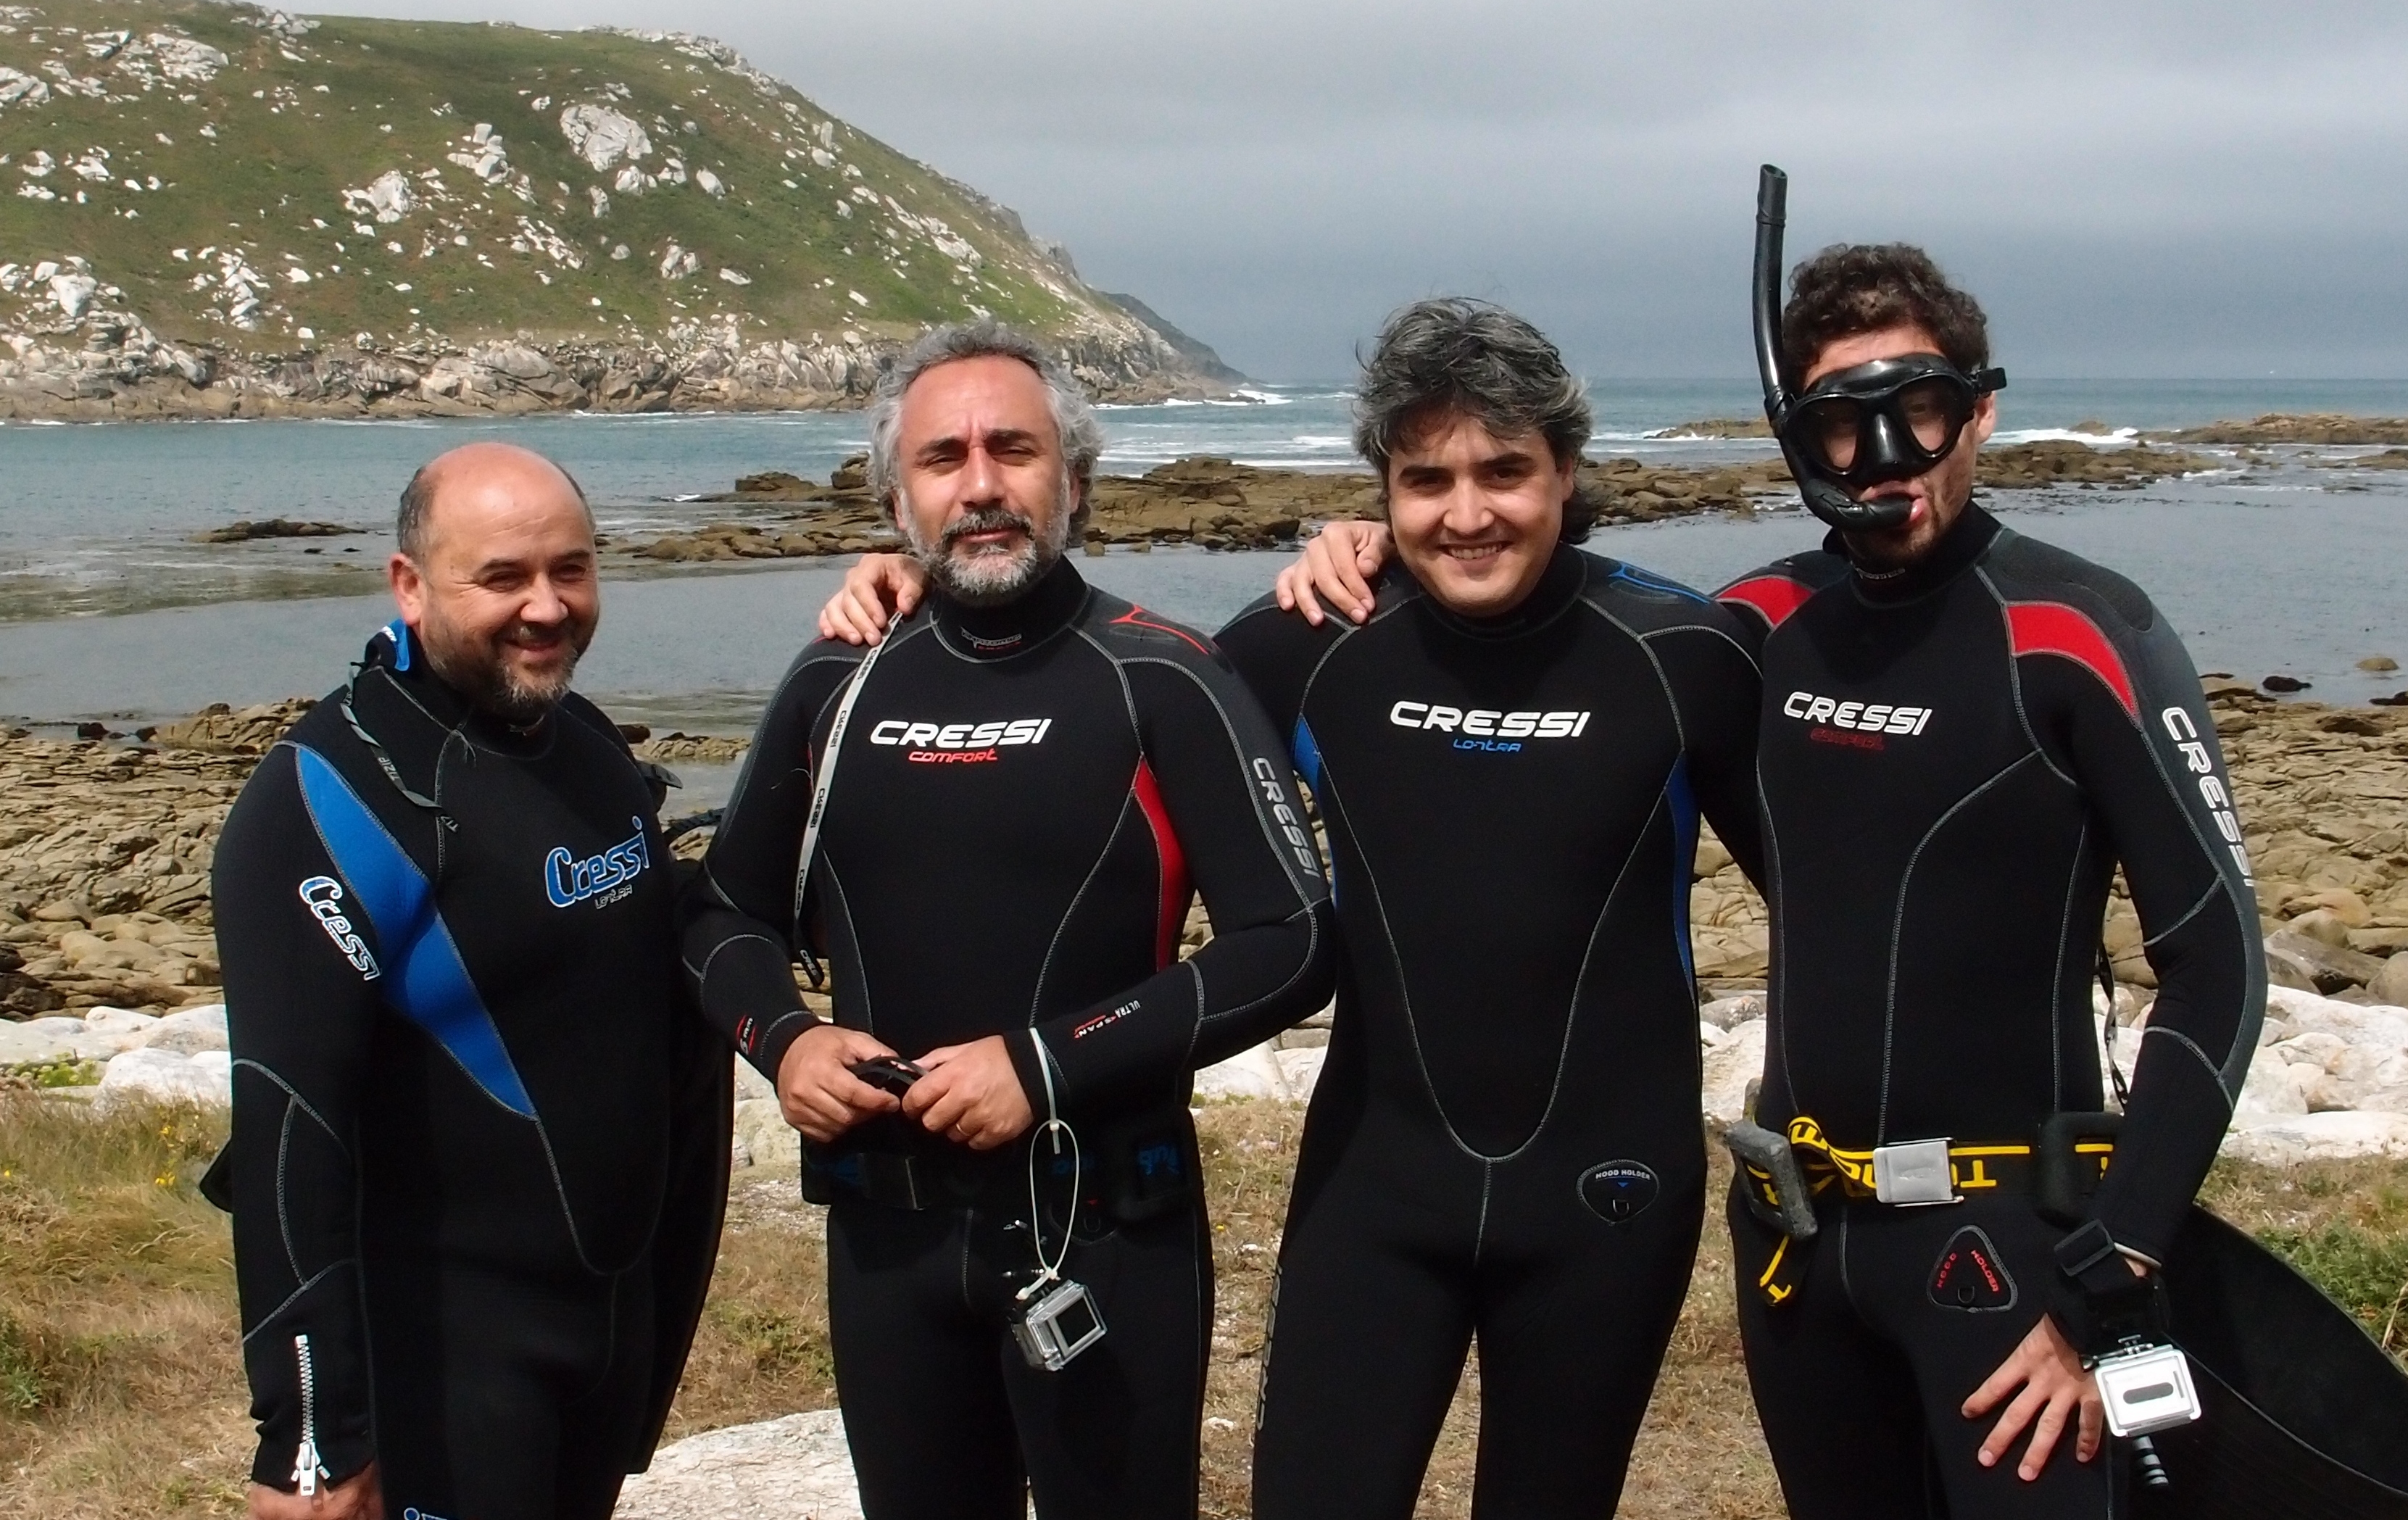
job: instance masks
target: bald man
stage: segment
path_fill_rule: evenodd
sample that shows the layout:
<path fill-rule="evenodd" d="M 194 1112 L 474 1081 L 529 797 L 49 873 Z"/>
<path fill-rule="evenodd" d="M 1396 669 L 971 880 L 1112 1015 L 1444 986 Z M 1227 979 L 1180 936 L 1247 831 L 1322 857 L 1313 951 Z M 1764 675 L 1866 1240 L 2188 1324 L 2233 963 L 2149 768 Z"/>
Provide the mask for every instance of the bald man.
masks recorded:
<path fill-rule="evenodd" d="M 609 1516 L 624 1473 L 645 1466 L 682 1367 L 715 1250 L 727 1162 L 727 1056 L 686 1002 L 678 970 L 669 859 L 656 820 L 661 774 L 637 763 L 613 724 L 568 687 L 601 611 L 593 519 L 566 471 L 524 449 L 481 442 L 448 452 L 418 471 L 403 495 L 389 578 L 400 616 L 371 639 L 351 680 L 316 707 L 259 766 L 229 818 L 215 855 L 214 894 L 235 1061 L 233 1138 L 217 1174 L 233 1210 L 245 1358 L 260 1435 L 249 1505 L 255 1517 L 525 1520 Z"/>

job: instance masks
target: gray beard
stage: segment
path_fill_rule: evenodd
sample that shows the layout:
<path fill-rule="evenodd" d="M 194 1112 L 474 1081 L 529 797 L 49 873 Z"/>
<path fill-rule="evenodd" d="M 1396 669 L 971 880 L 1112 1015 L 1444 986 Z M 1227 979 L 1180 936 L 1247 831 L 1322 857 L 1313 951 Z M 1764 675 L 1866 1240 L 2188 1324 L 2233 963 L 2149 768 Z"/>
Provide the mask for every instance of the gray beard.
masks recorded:
<path fill-rule="evenodd" d="M 478 709 L 516 727 L 531 727 L 547 717 L 570 688 L 575 667 L 582 652 L 572 640 L 566 661 L 555 680 L 538 685 L 526 683 L 506 663 L 460 655 L 423 638 L 422 631 L 421 646 L 436 674 Z"/>
<path fill-rule="evenodd" d="M 1063 556 L 1071 524 L 1067 480 L 1046 528 L 1039 532 L 1027 516 L 999 509 L 983 509 L 968 514 L 949 526 L 934 544 L 922 538 L 908 508 L 900 516 L 913 555 L 939 589 L 960 603 L 976 608 L 1006 605 L 1027 594 Z M 963 536 L 1015 526 L 1025 535 L 1016 550 L 983 550 L 966 558 L 953 553 L 953 544 Z"/>

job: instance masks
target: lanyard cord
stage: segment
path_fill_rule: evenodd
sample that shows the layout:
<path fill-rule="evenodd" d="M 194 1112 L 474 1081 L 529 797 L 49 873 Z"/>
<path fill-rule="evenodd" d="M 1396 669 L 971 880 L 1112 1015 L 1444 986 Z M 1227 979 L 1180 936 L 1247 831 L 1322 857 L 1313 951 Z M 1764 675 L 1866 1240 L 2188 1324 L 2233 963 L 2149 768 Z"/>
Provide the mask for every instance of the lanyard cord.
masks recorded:
<path fill-rule="evenodd" d="M 896 641 L 900 632 L 898 623 L 881 642 L 872 645 L 853 673 L 832 720 L 827 744 L 818 772 L 801 841 L 794 885 L 792 939 L 814 990 L 824 988 L 826 979 L 820 962 L 810 947 L 804 911 L 809 873 L 814 858 L 841 745 L 854 707 L 880 655 Z"/>
<path fill-rule="evenodd" d="M 1069 1138 L 1072 1160 L 1071 1203 L 1058 1252 L 1049 1264 L 1043 1244 L 1038 1182 L 1038 1147 L 1032 1136 L 1027 1166 L 1032 1239 L 1039 1269 L 1038 1277 L 1015 1294 L 1015 1301 L 1025 1302 L 1050 1283 L 1062 1281 L 1061 1271 L 1071 1246 L 1081 1192 L 1082 1157 L 1074 1129 L 1058 1116 L 1050 1056 L 1038 1040 L 1039 1063 L 1046 1097 L 1047 1118 L 1038 1130 L 1038 1136 L 1051 1136 L 1053 1154 L 1060 1154 L 1064 1135 Z"/>

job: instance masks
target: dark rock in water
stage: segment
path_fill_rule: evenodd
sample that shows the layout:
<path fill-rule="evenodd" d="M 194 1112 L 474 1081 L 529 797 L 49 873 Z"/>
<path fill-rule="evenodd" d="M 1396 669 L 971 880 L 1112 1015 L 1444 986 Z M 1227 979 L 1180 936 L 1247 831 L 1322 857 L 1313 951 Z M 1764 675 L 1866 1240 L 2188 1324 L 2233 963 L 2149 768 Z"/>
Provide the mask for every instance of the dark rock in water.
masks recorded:
<path fill-rule="evenodd" d="M 621 736 L 631 745 L 643 743 L 651 738 L 652 731 L 647 724 L 623 723 L 615 724 Z"/>
<path fill-rule="evenodd" d="M 831 474 L 830 489 L 839 492 L 867 490 L 867 469 L 868 457 L 866 452 L 850 456 L 839 464 Z"/>
<path fill-rule="evenodd" d="M 79 739 L 93 740 L 100 740 L 112 737 L 111 732 L 100 722 L 86 722 L 77 725 L 75 732 Z"/>
<path fill-rule="evenodd" d="M 2113 425 L 2098 419 L 2086 419 L 2071 424 L 2068 431 L 2079 434 L 2101 437 L 2111 437 L 2117 431 Z"/>
<path fill-rule="evenodd" d="M 355 534 L 363 530 L 340 524 L 319 522 L 306 522 L 278 518 L 259 521 L 240 520 L 226 526 L 203 532 L 195 536 L 193 541 L 210 544 L 241 542 L 258 539 L 334 537 Z"/>
<path fill-rule="evenodd" d="M 819 490 L 810 480 L 783 471 L 767 471 L 738 478 L 735 484 L 735 495 L 744 497 L 763 497 L 772 499 L 807 499 Z"/>
<path fill-rule="evenodd" d="M 2387 673 L 2400 669 L 2398 660 L 2386 655 L 2373 655 L 2357 661 L 2357 669 L 2372 673 Z"/>
<path fill-rule="evenodd" d="M 2408 707 L 2408 689 L 2386 695 L 2378 695 L 2371 699 L 2374 705 L 2389 707 Z"/>
<path fill-rule="evenodd" d="M 2313 683 L 2293 677 L 2278 674 L 2266 677 L 2260 683 L 2264 690 L 2279 693 L 2294 693 L 2311 689 Z"/>
<path fill-rule="evenodd" d="M 2150 440 L 2204 444 L 2268 444 L 2383 445 L 2408 444 L 2408 419 L 2358 417 L 2335 414 L 2295 414 L 2269 413 L 2251 421 L 2224 420 L 2202 427 L 2145 434 Z"/>
<path fill-rule="evenodd" d="M 1770 437 L 1769 422 L 1760 416 L 1742 418 L 1713 418 L 1694 420 L 1646 434 L 1650 438 L 1685 439 L 1717 439 Z"/>

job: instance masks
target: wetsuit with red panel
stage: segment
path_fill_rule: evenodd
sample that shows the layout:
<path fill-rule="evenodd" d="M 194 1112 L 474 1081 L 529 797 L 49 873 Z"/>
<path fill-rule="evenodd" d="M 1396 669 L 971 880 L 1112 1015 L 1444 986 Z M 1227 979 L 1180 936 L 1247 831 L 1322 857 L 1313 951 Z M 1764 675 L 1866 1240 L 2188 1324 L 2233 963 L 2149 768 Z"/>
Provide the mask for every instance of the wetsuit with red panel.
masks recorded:
<path fill-rule="evenodd" d="M 686 956 L 706 1011 L 773 1081 L 792 1041 L 811 1025 L 790 968 L 810 925 L 832 967 L 837 1022 L 872 1034 L 903 1054 L 1002 1035 L 1034 1112 L 1058 1111 L 1078 1135 L 1077 1156 L 1032 1135 L 983 1155 L 932 1139 L 895 1115 L 859 1126 L 812 1170 L 829 1195 L 829 1297 L 837 1380 L 867 1515 L 1018 1518 L 1030 1494 L 1043 1516 L 1192 1516 L 1211 1291 L 1209 1243 L 1188 1105 L 1195 1068 L 1247 1048 L 1325 1005 L 1333 981 L 1326 890 L 1282 742 L 1207 639 L 1095 590 L 1061 563 L 1025 595 L 1004 607 L 969 608 L 941 595 L 892 635 L 862 679 L 840 740 L 807 891 L 796 880 L 801 837 L 838 710 L 867 651 L 826 641 L 808 647 L 773 697 L 687 911 Z M 1092 1290 L 1107 1335 L 1059 1371 L 1033 1370 L 1006 1331 L 1039 1259 L 1065 1250 L 1064 1275 Z M 1215 931 L 1200 951 L 1178 959 L 1182 925 L 1199 890 Z"/>
<path fill-rule="evenodd" d="M 1770 1040 L 1756 1122 L 1800 1142 L 1829 1177 L 1876 1147 L 1935 1140 L 1999 1153 L 1996 1165 L 1959 1154 L 1954 1204 L 1899 1208 L 1835 1184 L 1818 1194 L 1819 1233 L 1792 1243 L 1733 1197 L 1742 1327 L 1755 1396 L 1792 1513 L 1809 1520 L 1949 1513 L 1956 1519 L 2116 1514 L 2112 1462 L 2075 1463 L 2067 1439 L 2036 1483 L 1974 1459 L 1995 1416 L 1967 1421 L 1960 1406 L 2047 1312 L 2080 1319 L 2059 1244 L 2073 1235 L 2143 1261 L 2162 1261 L 2215 1153 L 2257 1042 L 2265 986 L 2252 882 L 2214 725 L 2182 642 L 2138 588 L 2115 574 L 2008 529 L 1972 504 L 1923 562 L 1884 576 L 1853 567 L 1839 539 L 1740 580 L 1719 595 L 1758 638 L 1765 687 L 1757 754 L 1773 927 Z M 2039 1163 L 2015 1157 L 2055 1115 L 2100 1111 L 2104 1097 L 2090 993 L 2110 882 L 2122 867 L 2158 985 L 2112 1162 L 2088 1179 L 2078 1221 L 2043 1217 L 2034 1194 Z"/>

